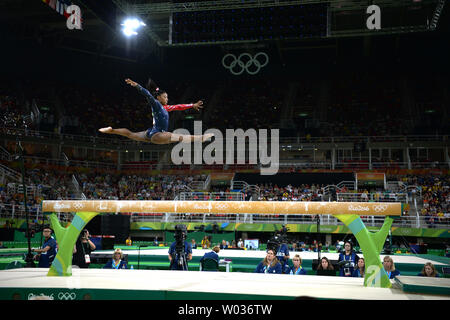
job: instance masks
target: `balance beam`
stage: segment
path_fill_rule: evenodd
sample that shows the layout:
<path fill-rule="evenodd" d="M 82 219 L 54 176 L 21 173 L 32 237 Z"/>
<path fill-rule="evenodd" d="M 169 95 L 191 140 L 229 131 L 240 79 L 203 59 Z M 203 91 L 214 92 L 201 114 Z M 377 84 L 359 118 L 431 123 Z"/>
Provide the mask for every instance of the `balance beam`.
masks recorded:
<path fill-rule="evenodd" d="M 166 213 L 233 214 L 285 214 L 292 215 L 296 214 L 315 215 L 340 215 L 344 214 L 364 216 L 401 216 L 402 212 L 402 204 L 389 202 L 322 202 L 300 201 L 178 201 L 130 200 L 84 200 L 80 201 L 66 200 L 44 200 L 42 203 L 42 212 L 79 212 L 116 213 L 124 212 L 143 213 Z"/>
<path fill-rule="evenodd" d="M 379 255 L 394 219 L 389 216 L 402 216 L 402 203 L 368 202 L 323 202 L 269 201 L 154 201 L 112 200 L 87 200 L 81 201 L 63 200 L 57 201 L 43 200 L 42 205 L 42 211 L 50 214 L 50 221 L 55 232 L 56 238 L 60 248 L 48 272 L 48 276 L 72 276 L 72 251 L 79 234 L 92 218 L 101 213 L 122 213 L 126 212 L 145 213 L 186 213 L 209 214 L 280 214 L 333 215 L 344 223 L 350 229 L 357 239 L 364 254 L 366 269 L 364 281 L 364 286 L 390 288 L 391 284 L 387 274 L 382 265 Z M 372 216 L 387 216 L 379 232 L 369 232 L 359 216 Z M 67 228 L 62 227 L 55 212 L 75 212 L 76 214 Z"/>

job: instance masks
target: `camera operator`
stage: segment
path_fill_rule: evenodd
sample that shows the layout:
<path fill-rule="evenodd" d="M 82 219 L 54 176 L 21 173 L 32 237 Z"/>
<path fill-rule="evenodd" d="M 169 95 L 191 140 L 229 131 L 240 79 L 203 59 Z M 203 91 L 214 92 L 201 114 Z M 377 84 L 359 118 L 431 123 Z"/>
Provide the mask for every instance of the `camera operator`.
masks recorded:
<path fill-rule="evenodd" d="M 275 248 L 275 246 L 271 247 L 276 250 L 276 257 L 281 265 L 282 269 L 282 273 L 289 273 L 290 269 L 288 262 L 290 258 L 290 255 L 288 246 L 286 242 L 287 242 L 287 233 L 288 229 L 283 225 L 278 234 L 273 238 L 275 243 L 276 241 L 278 244 Z"/>
<path fill-rule="evenodd" d="M 191 244 L 186 241 L 187 234 L 187 230 L 185 225 L 175 225 L 175 241 L 171 245 L 169 249 L 169 253 L 168 257 L 170 262 L 170 270 L 183 270 L 188 271 L 188 261 L 192 260 L 192 249 Z"/>
<path fill-rule="evenodd" d="M 276 255 L 276 256 L 280 263 L 282 267 L 282 272 L 284 273 L 288 273 L 289 269 L 288 262 L 290 258 L 289 251 L 288 247 L 286 243 L 281 243 L 281 244 L 278 248 Z"/>
<path fill-rule="evenodd" d="M 76 242 L 73 254 L 73 258 L 72 265 L 76 265 L 80 268 L 88 268 L 90 263 L 90 253 L 96 249 L 95 245 L 90 239 L 90 235 L 87 229 L 84 228 Z"/>
<path fill-rule="evenodd" d="M 357 266 L 357 263 L 359 259 L 359 256 L 353 251 L 353 247 L 351 243 L 352 242 L 346 241 L 344 245 L 344 252 L 341 252 L 339 256 L 338 262 L 340 266 L 339 275 L 341 276 L 348 277 L 352 277 L 354 271 Z"/>
<path fill-rule="evenodd" d="M 42 246 L 42 249 L 32 249 L 32 251 L 38 253 L 37 257 L 39 258 L 38 268 L 49 268 L 51 265 L 56 255 L 57 251 L 57 245 L 56 241 L 52 236 L 52 229 L 49 227 L 44 227 L 42 232 L 44 237 L 45 241 Z"/>

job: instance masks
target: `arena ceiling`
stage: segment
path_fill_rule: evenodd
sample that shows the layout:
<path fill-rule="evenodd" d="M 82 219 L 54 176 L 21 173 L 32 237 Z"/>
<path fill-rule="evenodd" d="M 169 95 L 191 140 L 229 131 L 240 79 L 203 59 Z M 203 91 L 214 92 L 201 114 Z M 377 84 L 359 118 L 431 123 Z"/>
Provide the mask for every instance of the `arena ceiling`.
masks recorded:
<path fill-rule="evenodd" d="M 142 61 L 153 54 L 163 60 L 166 52 L 174 47 L 186 47 L 213 46 L 228 49 L 256 47 L 276 46 L 280 51 L 298 48 L 333 46 L 337 38 L 350 37 L 366 37 L 370 35 L 397 34 L 432 31 L 440 17 L 439 5 L 446 2 L 441 0 L 381 0 L 377 1 L 359 0 L 304 0 L 298 1 L 262 0 L 178 1 L 146 0 L 115 0 L 107 1 L 85 0 L 72 0 L 71 2 L 80 6 L 83 19 L 82 30 L 67 30 L 65 18 L 41 0 L 1 0 L 0 5 L 0 22 L 3 27 L 3 32 L 23 40 L 34 40 L 49 46 L 133 62 Z M 174 44 L 169 41 L 171 15 L 175 13 L 235 9 L 246 9 L 279 6 L 283 5 L 316 4 L 325 2 L 330 4 L 327 35 L 309 39 L 297 39 L 269 41 L 225 41 L 194 43 L 190 42 Z M 382 17 L 385 28 L 375 33 L 360 25 L 367 6 L 374 2 L 378 4 L 390 12 Z M 122 33 L 120 23 L 127 16 L 137 16 L 148 24 L 143 33 L 135 39 L 125 39 Z"/>
<path fill-rule="evenodd" d="M 17 41 L 28 42 L 34 41 L 48 48 L 58 48 L 80 52 L 101 57 L 106 57 L 133 62 L 143 59 L 157 49 L 157 44 L 143 34 L 137 41 L 127 41 L 120 32 L 120 22 L 115 18 L 124 14 L 110 1 L 98 1 L 92 0 L 70 1 L 74 4 L 79 5 L 82 13 L 82 30 L 68 30 L 66 23 L 66 18 L 41 0 L 0 0 L 0 23 L 3 36 L 12 37 Z"/>

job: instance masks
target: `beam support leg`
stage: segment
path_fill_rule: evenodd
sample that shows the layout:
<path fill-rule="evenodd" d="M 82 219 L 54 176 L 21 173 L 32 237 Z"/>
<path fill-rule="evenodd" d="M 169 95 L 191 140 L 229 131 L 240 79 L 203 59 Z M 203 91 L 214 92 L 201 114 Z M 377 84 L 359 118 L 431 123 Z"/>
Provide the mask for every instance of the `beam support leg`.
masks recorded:
<path fill-rule="evenodd" d="M 58 252 L 48 272 L 47 276 L 72 276 L 72 259 L 74 246 L 81 232 L 91 219 L 99 214 L 95 212 L 77 212 L 70 225 L 66 228 L 62 227 L 56 214 L 52 213 L 50 216 L 50 221 L 52 228 L 55 232 L 56 239 L 58 244 Z"/>
<path fill-rule="evenodd" d="M 336 217 L 346 225 L 352 232 L 355 236 L 363 253 L 365 262 L 365 269 L 364 286 L 369 287 L 374 287 L 389 288 L 392 286 L 387 274 L 382 265 L 380 258 L 380 254 L 384 246 L 385 242 L 393 221 L 391 217 L 387 216 L 381 229 L 375 233 L 369 231 L 365 226 L 359 215 L 333 215 Z"/>

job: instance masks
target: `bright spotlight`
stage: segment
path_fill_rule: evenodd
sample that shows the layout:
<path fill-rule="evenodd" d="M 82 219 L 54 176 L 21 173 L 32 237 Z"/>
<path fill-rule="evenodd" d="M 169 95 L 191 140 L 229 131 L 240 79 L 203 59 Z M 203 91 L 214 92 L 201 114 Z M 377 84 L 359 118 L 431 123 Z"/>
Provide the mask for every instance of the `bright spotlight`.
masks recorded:
<path fill-rule="evenodd" d="M 133 30 L 128 28 L 124 28 L 122 31 L 123 31 L 124 35 L 128 37 L 130 36 L 137 35 L 137 32 Z"/>
<path fill-rule="evenodd" d="M 146 24 L 139 20 L 135 18 L 131 18 L 124 20 L 125 21 L 121 24 L 123 27 L 122 32 L 128 37 L 133 36 L 138 34 L 137 31 L 140 27 L 145 26 L 146 26 Z"/>

